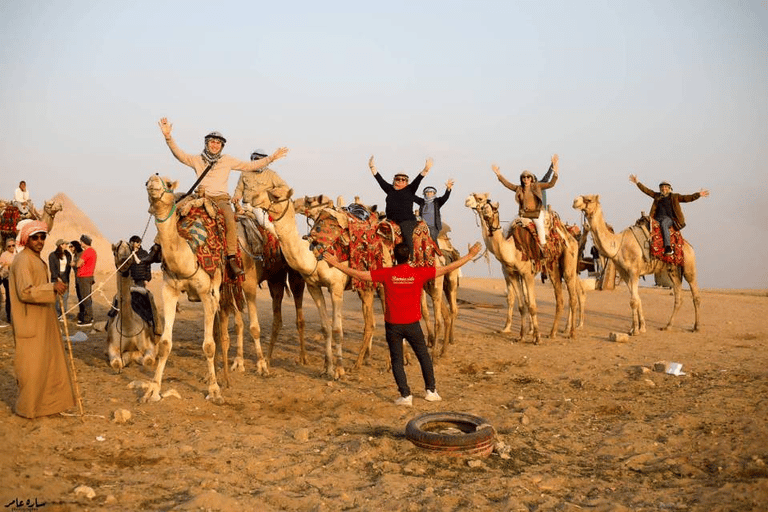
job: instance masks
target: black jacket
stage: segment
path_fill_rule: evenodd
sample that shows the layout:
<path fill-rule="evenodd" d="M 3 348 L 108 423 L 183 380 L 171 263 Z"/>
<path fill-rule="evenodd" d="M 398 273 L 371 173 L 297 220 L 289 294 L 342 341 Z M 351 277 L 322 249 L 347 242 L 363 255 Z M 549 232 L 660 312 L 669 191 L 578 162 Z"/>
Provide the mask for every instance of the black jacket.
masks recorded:
<path fill-rule="evenodd" d="M 438 233 L 442 230 L 442 226 L 441 215 L 440 210 L 442 206 L 448 199 L 452 190 L 447 189 L 443 196 L 434 199 L 435 207 L 435 226 Z M 419 206 L 419 215 L 422 215 L 424 206 L 426 202 L 424 198 L 417 197 L 415 201 Z"/>
<path fill-rule="evenodd" d="M 69 284 L 70 280 L 70 276 L 72 269 L 70 265 L 71 261 L 71 256 L 70 252 L 65 250 L 64 253 L 67 264 L 66 269 L 62 274 L 60 270 L 60 261 L 55 251 L 51 252 L 48 259 L 49 268 L 51 276 L 51 282 L 55 282 L 60 278 L 64 283 Z"/>

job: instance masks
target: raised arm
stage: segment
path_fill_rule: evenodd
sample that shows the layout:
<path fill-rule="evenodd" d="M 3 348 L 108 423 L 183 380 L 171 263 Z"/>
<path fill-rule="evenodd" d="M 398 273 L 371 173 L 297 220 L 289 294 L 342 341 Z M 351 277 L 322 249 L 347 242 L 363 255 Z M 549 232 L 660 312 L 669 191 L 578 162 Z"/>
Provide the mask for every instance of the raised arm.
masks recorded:
<path fill-rule="evenodd" d="M 194 167 L 192 157 L 193 156 L 186 153 L 178 147 L 171 135 L 172 125 L 165 117 L 160 119 L 158 124 L 169 148 L 176 159 L 187 166 Z"/>
<path fill-rule="evenodd" d="M 322 254 L 322 259 L 330 265 L 336 268 L 347 275 L 354 278 L 365 281 L 372 281 L 372 279 L 370 271 L 362 271 L 351 268 L 347 266 L 341 265 L 337 259 L 334 256 L 327 252 Z"/>
<path fill-rule="evenodd" d="M 514 191 L 518 189 L 518 185 L 512 183 L 507 180 L 501 175 L 499 167 L 495 164 L 492 164 L 491 168 L 496 175 L 498 180 L 507 188 Z"/>
<path fill-rule="evenodd" d="M 476 242 L 469 250 L 467 254 L 459 259 L 453 262 L 448 265 L 436 268 L 436 276 L 434 277 L 439 277 L 449 273 L 459 268 L 465 264 L 480 253 L 481 245 L 479 242 Z"/>

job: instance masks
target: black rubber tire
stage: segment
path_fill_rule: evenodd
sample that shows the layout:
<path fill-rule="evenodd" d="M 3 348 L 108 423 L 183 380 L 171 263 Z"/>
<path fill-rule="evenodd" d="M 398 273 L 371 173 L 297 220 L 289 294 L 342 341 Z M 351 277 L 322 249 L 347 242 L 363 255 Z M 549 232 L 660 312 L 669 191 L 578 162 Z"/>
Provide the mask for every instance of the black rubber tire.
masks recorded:
<path fill-rule="evenodd" d="M 453 412 L 437 412 L 424 414 L 409 421 L 406 427 L 405 437 L 415 445 L 421 448 L 454 455 L 466 456 L 470 455 L 487 456 L 492 452 L 495 438 L 495 429 L 483 419 L 469 414 Z M 453 427 L 464 432 L 461 434 L 447 434 L 434 431 L 439 428 L 448 426 Z"/>

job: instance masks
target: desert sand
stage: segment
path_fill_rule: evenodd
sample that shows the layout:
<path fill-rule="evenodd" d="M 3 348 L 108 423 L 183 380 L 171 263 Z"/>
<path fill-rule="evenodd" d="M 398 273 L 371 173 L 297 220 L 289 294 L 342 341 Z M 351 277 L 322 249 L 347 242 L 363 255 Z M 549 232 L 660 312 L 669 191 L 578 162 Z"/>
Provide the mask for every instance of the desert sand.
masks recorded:
<path fill-rule="evenodd" d="M 34 509 L 53 511 L 80 510 L 372 510 L 645 511 L 668 510 L 705 511 L 767 510 L 768 504 L 768 355 L 768 294 L 764 291 L 704 290 L 702 332 L 689 332 L 693 321 L 690 294 L 686 297 L 675 329 L 661 332 L 672 307 L 671 291 L 659 288 L 641 289 L 649 331 L 624 343 L 609 342 L 610 332 L 626 332 L 630 326 L 627 289 L 588 292 L 586 324 L 573 339 L 543 337 L 540 346 L 499 333 L 507 309 L 502 280 L 462 278 L 456 341 L 436 364 L 438 390 L 445 400 L 431 404 L 423 399 L 423 383 L 417 363 L 406 368 L 414 396 L 413 408 L 395 406 L 396 388 L 388 368 L 381 310 L 377 303 L 373 357 L 369 365 L 355 372 L 351 368 L 363 332 L 358 298 L 351 292 L 345 293 L 345 378 L 336 382 L 320 375 L 322 358 L 317 311 L 306 297 L 310 365 L 299 365 L 292 299 L 284 301 L 285 324 L 267 378 L 255 375 L 252 341 L 246 339 L 246 372 L 233 375 L 222 406 L 205 401 L 200 305 L 183 300 L 174 331 L 174 344 L 162 390 L 174 389 L 181 395 L 150 404 L 139 404 L 140 391 L 129 387 L 130 382 L 151 380 L 152 369 L 132 365 L 116 374 L 106 362 L 105 332 L 88 332 L 88 340 L 72 343 L 85 414 L 27 420 L 12 414 L 16 391 L 13 373 L 14 344 L 10 328 L 0 332 L 0 425 L 5 449 L 1 464 L 0 498 L 8 511 L 29 499 Z M 497 450 L 486 458 L 454 457 L 417 448 L 404 437 L 405 423 L 421 413 L 440 411 L 466 412 L 486 419 L 496 429 Z M 551 285 L 537 284 L 542 331 L 551 327 L 553 304 Z M 675 376 L 650 370 L 657 361 L 680 362 L 686 375 Z M 263 334 L 272 323 L 267 290 L 258 297 Z M 114 279 L 100 272 L 106 298 L 114 294 Z M 107 300 L 96 298 L 96 320 L 105 319 Z M 114 422 L 118 410 L 130 411 L 128 422 Z M 159 298 L 160 275 L 149 286 Z"/>

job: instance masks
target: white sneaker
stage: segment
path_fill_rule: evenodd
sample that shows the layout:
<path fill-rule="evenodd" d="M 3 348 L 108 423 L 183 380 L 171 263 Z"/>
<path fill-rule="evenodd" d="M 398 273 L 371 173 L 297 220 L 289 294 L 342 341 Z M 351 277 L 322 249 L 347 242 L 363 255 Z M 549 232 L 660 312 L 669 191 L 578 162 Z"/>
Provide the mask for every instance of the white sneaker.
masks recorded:
<path fill-rule="evenodd" d="M 394 401 L 395 405 L 406 406 L 412 406 L 413 399 L 412 395 L 410 395 L 406 397 L 400 397 Z"/>
<path fill-rule="evenodd" d="M 0 322 L 0 329 L 3 329 L 9 327 L 10 325 L 6 323 Z"/>
<path fill-rule="evenodd" d="M 426 390 L 425 396 L 425 400 L 427 401 L 434 402 L 441 401 L 442 399 L 439 394 L 435 391 Z"/>

